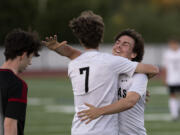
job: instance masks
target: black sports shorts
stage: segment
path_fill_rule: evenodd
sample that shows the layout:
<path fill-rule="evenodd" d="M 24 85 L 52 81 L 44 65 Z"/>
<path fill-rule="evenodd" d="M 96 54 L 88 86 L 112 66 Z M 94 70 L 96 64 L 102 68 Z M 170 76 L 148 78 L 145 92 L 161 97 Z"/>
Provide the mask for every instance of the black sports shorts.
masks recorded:
<path fill-rule="evenodd" d="M 172 94 L 176 93 L 180 93 L 180 85 L 175 85 L 177 86 L 168 86 L 169 88 L 169 93 Z"/>

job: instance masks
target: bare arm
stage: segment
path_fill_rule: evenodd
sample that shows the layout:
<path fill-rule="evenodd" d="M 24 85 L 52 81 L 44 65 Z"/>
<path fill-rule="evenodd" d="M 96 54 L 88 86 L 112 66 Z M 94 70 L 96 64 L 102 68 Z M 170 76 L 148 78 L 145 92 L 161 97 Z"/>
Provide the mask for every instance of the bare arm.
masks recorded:
<path fill-rule="evenodd" d="M 102 115 L 112 114 L 121 112 L 129 109 L 133 107 L 138 101 L 140 97 L 140 95 L 135 92 L 128 92 L 126 98 L 123 98 L 113 104 L 100 108 L 101 112 L 102 110 Z"/>
<path fill-rule="evenodd" d="M 94 119 L 95 119 L 101 116 L 101 115 L 105 115 L 117 113 L 127 110 L 133 107 L 138 101 L 140 97 L 140 95 L 135 92 L 128 92 L 126 98 L 121 99 L 118 101 L 110 105 L 105 106 L 100 108 L 97 108 L 92 105 L 86 103 L 86 105 L 90 108 L 87 110 L 85 110 L 78 113 L 78 116 L 82 118 L 81 120 L 83 121 L 85 120 L 89 120 L 85 123 L 87 124 Z"/>
<path fill-rule="evenodd" d="M 57 40 L 57 36 L 55 34 L 54 37 L 46 37 L 46 41 L 42 41 L 45 45 L 46 46 L 51 50 L 52 50 L 61 55 L 67 57 L 72 60 L 76 58 L 81 55 L 81 51 L 80 51 L 76 49 L 71 47 L 72 46 L 67 45 L 67 41 L 64 41 L 59 43 Z"/>
<path fill-rule="evenodd" d="M 136 68 L 135 72 L 148 74 L 148 77 L 151 78 L 158 74 L 159 72 L 159 68 L 150 64 L 147 64 L 139 63 Z"/>
<path fill-rule="evenodd" d="M 56 49 L 54 51 L 63 56 L 65 56 L 72 60 L 76 58 L 81 55 L 81 51 L 80 51 L 76 49 L 71 47 L 72 46 L 66 45 L 62 45 L 64 46 L 59 47 Z"/>
<path fill-rule="evenodd" d="M 10 118 L 6 117 L 4 121 L 4 135 L 17 135 L 17 120 L 15 119 Z"/>

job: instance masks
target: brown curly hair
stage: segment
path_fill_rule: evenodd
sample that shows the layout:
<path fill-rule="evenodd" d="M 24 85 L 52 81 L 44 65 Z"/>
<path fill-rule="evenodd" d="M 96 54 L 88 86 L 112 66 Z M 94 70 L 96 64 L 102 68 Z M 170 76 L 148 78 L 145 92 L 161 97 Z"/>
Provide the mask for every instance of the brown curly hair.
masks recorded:
<path fill-rule="evenodd" d="M 101 16 L 95 14 L 91 11 L 83 11 L 80 16 L 71 20 L 69 24 L 69 26 L 72 30 L 73 33 L 80 41 L 86 48 L 97 48 L 102 41 L 103 40 L 104 26 L 103 20 Z"/>
<path fill-rule="evenodd" d="M 143 58 L 144 54 L 144 41 L 141 35 L 142 34 L 140 34 L 133 29 L 125 29 L 125 30 L 121 32 L 115 37 L 115 41 L 117 41 L 121 36 L 125 36 L 125 35 L 130 37 L 134 39 L 135 42 L 133 50 L 134 51 L 132 52 L 137 54 L 137 56 L 131 60 L 134 61 L 141 62 Z"/>
<path fill-rule="evenodd" d="M 7 60 L 9 59 L 13 59 L 17 57 L 17 56 L 21 56 L 24 52 L 27 52 L 27 56 L 29 56 L 33 52 L 36 57 L 39 56 L 38 52 L 41 48 L 42 45 L 36 32 L 27 32 L 20 29 L 14 29 L 9 33 L 7 34 L 4 45 L 5 47 L 5 53 L 4 51 L 5 59 Z"/>

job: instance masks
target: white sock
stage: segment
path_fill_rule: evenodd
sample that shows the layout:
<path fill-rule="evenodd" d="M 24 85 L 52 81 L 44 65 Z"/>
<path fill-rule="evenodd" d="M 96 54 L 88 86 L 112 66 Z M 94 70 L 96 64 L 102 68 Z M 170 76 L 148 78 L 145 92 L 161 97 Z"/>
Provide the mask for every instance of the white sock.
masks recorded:
<path fill-rule="evenodd" d="M 178 115 L 178 110 L 179 106 L 178 99 L 174 98 L 170 98 L 169 101 L 169 107 L 171 115 L 173 119 L 177 119 L 179 114 Z"/>

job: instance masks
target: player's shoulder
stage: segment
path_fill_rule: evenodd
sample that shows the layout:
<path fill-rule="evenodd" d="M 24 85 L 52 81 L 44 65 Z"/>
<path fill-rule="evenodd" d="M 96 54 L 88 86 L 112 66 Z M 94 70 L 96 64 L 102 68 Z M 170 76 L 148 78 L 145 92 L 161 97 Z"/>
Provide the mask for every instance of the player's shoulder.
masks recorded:
<path fill-rule="evenodd" d="M 98 57 L 99 62 L 106 63 L 107 67 L 109 64 L 110 67 L 114 66 L 113 67 L 116 65 L 117 67 L 117 65 L 121 65 L 121 66 L 127 62 L 129 61 L 129 62 L 131 61 L 126 58 L 120 56 L 116 56 L 112 54 L 108 53 L 101 52 L 99 55 L 99 59 Z"/>
<path fill-rule="evenodd" d="M 113 60 L 112 57 L 115 57 L 111 54 L 105 53 L 104 52 L 94 51 L 88 51 L 81 54 L 81 55 L 73 60 L 72 59 L 69 63 L 69 65 L 78 64 L 82 62 L 89 61 L 94 61 L 92 60 L 101 61 L 106 61 Z"/>
<path fill-rule="evenodd" d="M 135 77 L 147 77 L 147 75 L 143 73 L 136 73 L 132 76 Z"/>
<path fill-rule="evenodd" d="M 99 57 L 104 59 L 105 61 L 109 60 L 107 61 L 116 61 L 116 59 L 122 59 L 118 56 L 116 56 L 112 54 L 104 52 L 100 52 L 99 55 Z"/>
<path fill-rule="evenodd" d="M 7 69 L 0 69 L 0 83 L 1 87 L 5 87 L 4 88 L 8 87 L 12 87 L 14 85 L 18 85 L 19 83 L 18 79 L 17 78 L 13 72 L 11 70 Z"/>
<path fill-rule="evenodd" d="M 116 56 L 112 54 L 108 53 L 104 53 L 102 52 L 101 54 L 104 59 L 107 60 L 114 62 L 118 63 L 117 62 L 120 63 L 118 62 L 124 61 L 128 61 L 128 58 L 127 58 L 120 56 Z"/>
<path fill-rule="evenodd" d="M 7 69 L 0 69 L 0 78 L 2 78 L 4 80 L 9 79 L 13 79 L 15 76 L 13 72 L 11 70 Z"/>
<path fill-rule="evenodd" d="M 148 79 L 147 75 L 142 73 L 136 73 L 133 75 L 133 79 Z"/>
<path fill-rule="evenodd" d="M 24 81 L 17 76 L 12 70 L 8 69 L 0 69 L 0 79 L 4 79 L 2 80 L 9 82 L 7 83 L 11 83 L 14 82 L 20 84 L 18 83 L 23 83 Z"/>

